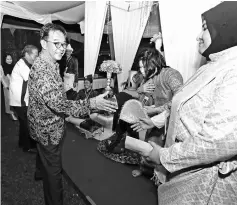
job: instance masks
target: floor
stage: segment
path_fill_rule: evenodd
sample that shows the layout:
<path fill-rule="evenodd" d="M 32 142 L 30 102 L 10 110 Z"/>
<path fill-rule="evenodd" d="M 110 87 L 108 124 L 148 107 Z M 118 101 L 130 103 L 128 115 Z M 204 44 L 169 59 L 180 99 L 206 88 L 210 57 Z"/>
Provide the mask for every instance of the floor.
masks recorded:
<path fill-rule="evenodd" d="M 19 125 L 18 121 L 12 121 L 9 116 L 5 114 L 4 107 L 4 99 L 1 99 L 1 205 L 44 205 L 43 188 L 42 181 L 34 181 L 35 161 L 35 154 L 31 154 L 25 153 L 18 147 L 18 134 Z M 70 183 L 63 177 L 64 193 L 64 205 L 84 205 L 86 204 L 83 200 L 79 193 L 78 194 Z"/>

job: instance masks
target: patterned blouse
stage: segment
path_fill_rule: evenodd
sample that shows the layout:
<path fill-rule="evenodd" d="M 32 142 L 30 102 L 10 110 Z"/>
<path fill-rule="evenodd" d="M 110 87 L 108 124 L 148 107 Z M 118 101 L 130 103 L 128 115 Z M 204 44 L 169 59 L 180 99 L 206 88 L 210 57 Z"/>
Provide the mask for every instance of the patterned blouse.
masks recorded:
<path fill-rule="evenodd" d="M 191 77 L 174 97 L 172 103 L 172 107 L 170 120 L 166 142 L 166 148 L 161 148 L 160 155 L 160 160 L 163 166 L 173 175 L 176 173 L 175 177 L 170 178 L 170 180 L 159 187 L 159 204 L 236 204 L 237 200 L 237 107 L 237 46 L 215 54 L 210 55 L 211 62 L 199 69 L 195 75 Z"/>
<path fill-rule="evenodd" d="M 63 136 L 65 127 L 65 122 L 64 117 L 71 115 L 77 117 L 89 113 L 90 109 L 90 103 L 81 104 L 79 101 L 75 101 L 67 100 L 65 92 L 63 90 L 63 83 L 59 73 L 59 67 L 58 63 L 53 63 L 50 59 L 46 53 L 40 53 L 39 57 L 37 57 L 34 63 L 30 72 L 28 84 L 29 94 L 29 98 L 28 117 L 30 133 L 32 138 L 37 141 L 44 145 L 48 145 L 50 143 L 54 145 L 58 145 Z M 94 104 L 94 102 L 92 99 L 91 103 Z"/>
<path fill-rule="evenodd" d="M 166 104 L 170 102 L 171 104 L 171 101 L 174 95 L 180 88 L 183 84 L 183 80 L 182 76 L 179 71 L 169 67 L 166 67 L 162 69 L 159 75 L 155 76 L 153 79 L 153 83 L 154 83 L 156 87 L 154 91 L 153 96 L 154 102 L 156 107 L 164 106 Z"/>
<path fill-rule="evenodd" d="M 149 98 L 148 102 L 144 105 L 153 105 L 153 104 L 157 107 L 159 107 L 159 112 L 163 112 L 165 110 L 169 110 L 169 109 L 171 105 L 171 101 L 176 92 L 178 91 L 183 84 L 183 80 L 182 76 L 179 71 L 169 67 L 165 67 L 164 69 L 163 67 L 160 73 L 148 81 L 150 81 L 155 85 L 155 89 L 152 95 L 146 93 L 144 94 L 140 94 L 139 99 L 141 101 L 143 100 L 144 96 L 144 95 L 149 97 Z"/>

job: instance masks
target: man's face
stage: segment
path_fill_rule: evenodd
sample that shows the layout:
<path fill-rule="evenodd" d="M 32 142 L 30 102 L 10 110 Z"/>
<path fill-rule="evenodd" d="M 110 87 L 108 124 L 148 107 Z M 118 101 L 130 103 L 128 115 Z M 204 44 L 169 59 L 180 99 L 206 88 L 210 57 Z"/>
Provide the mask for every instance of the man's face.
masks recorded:
<path fill-rule="evenodd" d="M 48 52 L 53 61 L 56 62 L 56 61 L 61 60 L 62 56 L 65 54 L 66 48 L 66 39 L 64 35 L 61 31 L 50 31 L 49 34 L 48 39 L 46 41 L 47 45 L 46 49 Z"/>
<path fill-rule="evenodd" d="M 92 87 L 92 83 L 91 85 L 90 81 L 86 80 L 84 82 L 84 86 L 86 90 L 90 90 Z"/>
<path fill-rule="evenodd" d="M 33 64 L 35 60 L 38 55 L 38 49 L 33 49 L 31 53 L 29 55 L 30 58 L 28 58 L 29 63 L 32 64 Z"/>
<path fill-rule="evenodd" d="M 72 52 L 71 50 L 66 50 L 66 56 L 69 58 L 71 56 Z"/>

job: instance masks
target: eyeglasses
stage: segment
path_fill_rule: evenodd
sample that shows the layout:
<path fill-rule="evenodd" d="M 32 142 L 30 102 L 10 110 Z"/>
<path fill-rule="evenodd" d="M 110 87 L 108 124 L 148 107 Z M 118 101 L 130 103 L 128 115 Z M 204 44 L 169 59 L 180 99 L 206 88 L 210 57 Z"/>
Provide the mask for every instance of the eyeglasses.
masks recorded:
<path fill-rule="evenodd" d="M 55 42 L 50 41 L 46 40 L 45 41 L 53 43 L 57 49 L 61 49 L 59 48 L 63 47 L 63 49 L 66 49 L 68 44 L 67 43 Z"/>

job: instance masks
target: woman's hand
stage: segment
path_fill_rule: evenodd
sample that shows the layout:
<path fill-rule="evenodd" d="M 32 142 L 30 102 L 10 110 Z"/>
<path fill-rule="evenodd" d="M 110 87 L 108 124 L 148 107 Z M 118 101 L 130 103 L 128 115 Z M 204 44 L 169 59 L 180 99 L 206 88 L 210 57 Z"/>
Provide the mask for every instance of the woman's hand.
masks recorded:
<path fill-rule="evenodd" d="M 154 83 L 147 81 L 149 82 L 147 82 L 139 87 L 138 90 L 138 92 L 143 93 L 153 93 L 155 89 L 155 87 Z"/>
<path fill-rule="evenodd" d="M 109 94 L 109 91 L 108 91 L 103 94 L 99 95 L 93 99 L 95 99 L 95 108 L 99 110 L 104 110 L 110 112 L 116 112 L 116 108 L 117 110 L 118 108 L 117 102 L 115 102 L 108 100 L 107 100 L 103 98 Z"/>
<path fill-rule="evenodd" d="M 158 165 L 161 164 L 160 161 L 160 150 L 162 147 L 158 145 L 154 142 L 149 141 L 150 145 L 153 147 L 152 151 L 151 151 L 147 154 L 145 155 L 144 153 L 143 155 L 147 161 L 150 161 Z"/>
<path fill-rule="evenodd" d="M 154 127 L 155 126 L 150 118 L 141 118 L 140 117 L 139 122 L 136 123 L 131 126 L 131 127 L 134 131 L 139 132 L 143 130 L 146 130 Z"/>
<path fill-rule="evenodd" d="M 157 112 L 157 108 L 156 107 L 152 105 L 153 106 L 144 106 L 144 108 L 147 114 L 150 115 L 158 113 Z"/>

